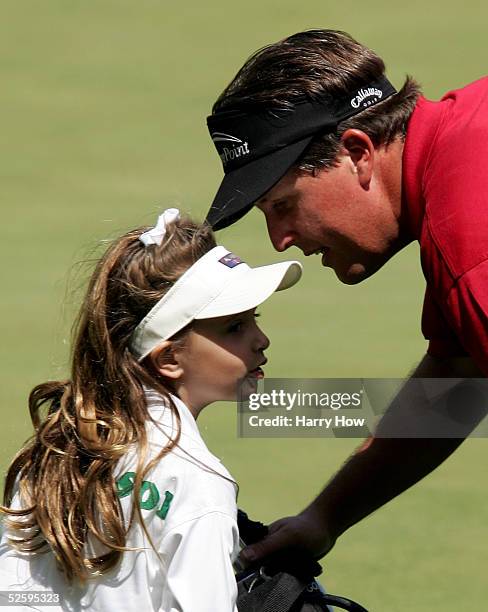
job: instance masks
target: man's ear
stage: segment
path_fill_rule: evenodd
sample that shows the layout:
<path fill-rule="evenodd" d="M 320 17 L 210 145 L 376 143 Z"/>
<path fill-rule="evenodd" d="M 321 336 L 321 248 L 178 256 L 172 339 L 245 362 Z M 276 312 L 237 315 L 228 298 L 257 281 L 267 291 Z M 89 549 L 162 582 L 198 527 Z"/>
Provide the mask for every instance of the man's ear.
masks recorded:
<path fill-rule="evenodd" d="M 163 341 L 154 348 L 148 356 L 153 368 L 162 376 L 175 381 L 182 377 L 183 369 L 178 360 L 176 352 L 173 348 L 173 343 L 169 340 Z"/>
<path fill-rule="evenodd" d="M 348 129 L 341 135 L 341 142 L 344 150 L 344 154 L 350 158 L 351 162 L 351 171 L 358 176 L 358 180 L 364 189 L 368 189 L 372 178 L 373 172 L 375 149 L 373 142 L 365 132 L 357 129 Z"/>

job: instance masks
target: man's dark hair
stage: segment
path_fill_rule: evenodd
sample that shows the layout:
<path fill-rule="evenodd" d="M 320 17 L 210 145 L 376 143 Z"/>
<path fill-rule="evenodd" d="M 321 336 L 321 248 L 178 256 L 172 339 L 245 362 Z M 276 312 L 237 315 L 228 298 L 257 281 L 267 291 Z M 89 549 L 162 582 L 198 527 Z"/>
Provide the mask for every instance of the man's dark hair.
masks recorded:
<path fill-rule="evenodd" d="M 385 65 L 383 60 L 367 47 L 357 42 L 345 32 L 330 30 L 311 30 L 298 33 L 261 49 L 251 56 L 216 101 L 213 107 L 213 113 L 226 110 L 243 110 L 249 112 L 268 110 L 292 109 L 296 103 L 305 98 L 311 100 L 322 100 L 326 98 L 343 98 L 352 92 L 373 82 L 385 74 Z M 371 139 L 375 146 L 387 145 L 397 138 L 405 136 L 407 124 L 420 93 L 420 88 L 415 80 L 407 76 L 405 83 L 398 93 L 340 123 L 334 133 L 318 133 L 294 166 L 301 170 L 311 172 L 333 166 L 340 149 L 340 137 L 347 129 L 354 128 L 364 131 Z"/>

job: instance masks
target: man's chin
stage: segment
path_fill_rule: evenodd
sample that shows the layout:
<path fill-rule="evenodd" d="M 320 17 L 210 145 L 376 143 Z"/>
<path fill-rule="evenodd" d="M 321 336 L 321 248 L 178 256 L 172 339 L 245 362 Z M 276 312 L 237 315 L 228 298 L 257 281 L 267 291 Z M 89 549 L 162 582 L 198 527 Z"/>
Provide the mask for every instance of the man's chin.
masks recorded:
<path fill-rule="evenodd" d="M 346 269 L 333 269 L 336 275 L 340 282 L 347 285 L 355 285 L 360 283 L 366 279 L 374 273 L 374 271 L 369 271 L 361 264 L 354 264 Z"/>
<path fill-rule="evenodd" d="M 380 257 L 370 257 L 367 262 L 361 262 L 347 263 L 344 265 L 331 266 L 340 282 L 347 285 L 355 285 L 360 283 L 376 273 L 388 260 L 388 258 Z"/>

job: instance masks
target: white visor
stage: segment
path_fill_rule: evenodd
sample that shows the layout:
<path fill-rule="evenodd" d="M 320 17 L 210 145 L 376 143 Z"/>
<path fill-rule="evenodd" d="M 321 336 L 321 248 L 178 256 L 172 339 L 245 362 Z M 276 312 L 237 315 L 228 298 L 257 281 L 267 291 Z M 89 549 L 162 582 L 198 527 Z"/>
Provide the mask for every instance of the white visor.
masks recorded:
<path fill-rule="evenodd" d="M 287 261 L 255 268 L 249 266 L 223 246 L 217 246 L 207 253 L 188 269 L 155 306 L 148 313 L 135 329 L 131 339 L 130 350 L 140 362 L 162 341 L 170 338 L 195 319 L 203 319 L 230 315 L 249 310 L 256 307 L 268 299 L 273 292 L 291 287 L 300 279 L 302 272 L 302 265 L 296 261 Z"/>

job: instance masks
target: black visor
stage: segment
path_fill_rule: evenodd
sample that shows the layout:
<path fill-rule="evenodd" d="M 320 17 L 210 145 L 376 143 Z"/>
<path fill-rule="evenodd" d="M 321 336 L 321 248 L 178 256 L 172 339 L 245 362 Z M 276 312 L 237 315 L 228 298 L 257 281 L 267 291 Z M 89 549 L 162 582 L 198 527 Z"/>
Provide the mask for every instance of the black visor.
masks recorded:
<path fill-rule="evenodd" d="M 207 220 L 216 231 L 232 224 L 243 216 L 252 208 L 253 204 L 275 185 L 303 153 L 316 134 L 334 131 L 340 122 L 393 95 L 396 91 L 386 78 L 382 78 L 355 91 L 345 98 L 316 101 L 303 101 L 289 110 L 248 113 L 237 111 L 223 111 L 207 117 L 208 129 L 223 165 L 225 175 L 207 216 Z"/>

